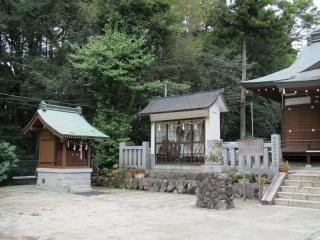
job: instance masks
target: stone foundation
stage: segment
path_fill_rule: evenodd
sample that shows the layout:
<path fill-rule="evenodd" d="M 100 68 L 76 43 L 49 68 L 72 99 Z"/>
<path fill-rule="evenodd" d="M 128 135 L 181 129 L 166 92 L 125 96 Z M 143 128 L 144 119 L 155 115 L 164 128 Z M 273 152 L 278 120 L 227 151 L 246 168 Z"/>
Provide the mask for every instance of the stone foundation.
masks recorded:
<path fill-rule="evenodd" d="M 259 187 L 258 183 L 246 183 L 245 191 L 246 193 L 246 198 L 249 199 L 258 199 L 259 195 Z M 243 184 L 237 183 L 233 183 L 232 186 L 235 199 L 236 198 L 242 198 L 243 196 Z"/>
<path fill-rule="evenodd" d="M 195 194 L 196 186 L 196 181 L 194 180 L 175 180 L 148 178 L 143 178 L 141 179 L 133 179 L 131 180 L 134 186 L 133 188 L 139 190 L 149 191 L 154 192 L 161 192 L 178 193 L 182 193 Z"/>
<path fill-rule="evenodd" d="M 197 186 L 196 185 L 196 178 L 199 173 L 186 171 L 168 171 L 160 170 L 155 171 L 153 170 L 149 172 L 148 177 L 143 178 L 139 179 L 131 178 L 127 178 L 126 181 L 130 182 L 130 189 L 147 191 L 156 192 L 181 193 L 188 194 L 195 194 Z M 247 183 L 246 186 L 246 195 L 248 199 L 253 199 L 258 198 L 258 183 Z M 93 178 L 93 184 L 96 186 L 113 187 L 113 185 L 109 183 L 113 181 L 108 178 L 101 176 Z M 233 183 L 232 186 L 235 199 L 242 197 L 243 193 L 243 189 L 242 184 L 237 183 Z"/>
<path fill-rule="evenodd" d="M 227 209 L 234 208 L 233 198 L 233 194 L 232 185 L 229 179 L 228 174 L 222 173 L 202 173 L 197 176 L 196 183 L 197 189 L 196 193 L 197 197 L 196 207 L 205 208 L 223 210 Z"/>
<path fill-rule="evenodd" d="M 37 168 L 37 186 L 46 189 L 54 191 L 65 192 L 85 192 L 92 191 L 91 184 L 91 176 L 92 168 L 74 168 L 70 169 L 48 168 Z"/>

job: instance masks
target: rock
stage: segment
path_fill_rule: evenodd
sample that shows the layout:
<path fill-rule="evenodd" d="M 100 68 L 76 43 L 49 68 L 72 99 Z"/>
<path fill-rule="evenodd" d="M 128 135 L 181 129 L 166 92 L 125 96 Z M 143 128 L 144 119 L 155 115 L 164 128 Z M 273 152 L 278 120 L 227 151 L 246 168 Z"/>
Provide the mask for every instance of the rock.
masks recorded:
<path fill-rule="evenodd" d="M 144 178 L 144 185 L 143 189 L 146 191 L 150 191 L 152 188 L 154 183 L 154 179 L 150 178 Z"/>
<path fill-rule="evenodd" d="M 153 192 L 159 192 L 161 187 L 161 181 L 157 180 L 156 179 L 153 183 L 153 185 L 149 190 Z"/>
<path fill-rule="evenodd" d="M 119 167 L 119 165 L 117 164 L 113 164 L 112 169 L 118 169 Z"/>
<path fill-rule="evenodd" d="M 187 184 L 187 185 L 186 189 L 187 193 L 191 194 L 195 194 L 196 188 L 196 182 L 194 181 L 189 181 Z"/>
<path fill-rule="evenodd" d="M 227 201 L 225 200 L 221 200 L 220 202 L 219 200 L 216 206 L 216 209 L 219 210 L 227 210 L 229 208 L 228 205 Z"/>
<path fill-rule="evenodd" d="M 143 177 L 143 179 L 139 179 L 138 184 L 138 189 L 140 190 L 144 190 L 144 186 L 145 180 Z"/>
<path fill-rule="evenodd" d="M 184 193 L 188 192 L 186 190 L 187 183 L 183 180 L 178 180 L 177 184 L 176 189 L 178 193 Z"/>
<path fill-rule="evenodd" d="M 166 192 L 167 190 L 167 186 L 168 188 L 169 182 L 167 180 L 163 180 L 161 183 L 160 192 Z"/>
<path fill-rule="evenodd" d="M 176 188 L 176 182 L 174 181 L 169 181 L 169 183 L 167 187 L 167 192 L 168 192 L 172 193 Z"/>

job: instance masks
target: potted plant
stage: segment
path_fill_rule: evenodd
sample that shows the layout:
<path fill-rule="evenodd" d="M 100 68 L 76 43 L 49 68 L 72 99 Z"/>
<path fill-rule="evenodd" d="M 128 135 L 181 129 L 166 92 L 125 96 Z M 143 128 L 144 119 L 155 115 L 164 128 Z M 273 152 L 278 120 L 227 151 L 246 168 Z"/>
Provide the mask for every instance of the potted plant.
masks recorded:
<path fill-rule="evenodd" d="M 145 170 L 142 168 L 136 168 L 134 171 L 134 177 L 137 178 L 144 178 L 145 174 Z"/>
<path fill-rule="evenodd" d="M 133 178 L 134 175 L 133 170 L 134 169 L 129 169 L 129 170 L 125 172 L 125 177 L 128 178 Z"/>
<path fill-rule="evenodd" d="M 280 162 L 279 169 L 280 172 L 288 172 L 289 170 L 289 162 L 284 160 Z"/>

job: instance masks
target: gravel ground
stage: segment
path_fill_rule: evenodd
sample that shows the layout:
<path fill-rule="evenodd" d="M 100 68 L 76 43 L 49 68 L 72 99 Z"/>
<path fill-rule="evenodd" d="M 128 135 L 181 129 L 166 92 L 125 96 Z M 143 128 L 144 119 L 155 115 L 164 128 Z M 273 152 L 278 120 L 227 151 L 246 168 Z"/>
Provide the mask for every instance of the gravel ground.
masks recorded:
<path fill-rule="evenodd" d="M 315 210 L 273 206 L 262 206 L 256 201 L 235 200 L 236 209 L 221 211 L 195 208 L 196 197 L 192 195 L 187 195 L 118 190 L 100 188 L 94 189 L 104 194 L 89 196 L 52 192 L 38 189 L 30 184 L 25 186 L 13 186 L 0 188 L 0 239 L 16 240 L 20 239 L 27 240 L 36 240 L 40 239 L 53 240 L 61 239 L 65 240 L 92 239 L 97 240 L 104 239 L 128 239 L 151 240 L 155 239 L 182 240 L 188 239 L 233 240 L 261 240 L 265 239 L 272 240 L 316 240 L 320 239 L 320 210 Z"/>

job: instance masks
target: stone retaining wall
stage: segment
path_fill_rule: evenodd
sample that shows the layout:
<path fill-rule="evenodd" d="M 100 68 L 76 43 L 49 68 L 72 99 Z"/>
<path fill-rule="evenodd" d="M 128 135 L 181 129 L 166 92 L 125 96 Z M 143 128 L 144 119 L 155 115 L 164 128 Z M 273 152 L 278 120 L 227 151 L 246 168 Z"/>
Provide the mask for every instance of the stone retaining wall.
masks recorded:
<path fill-rule="evenodd" d="M 234 208 L 233 197 L 233 191 L 231 182 L 227 173 L 202 173 L 197 176 L 196 183 L 197 189 L 196 193 L 197 197 L 196 206 L 201 208 L 205 208 L 223 210 Z"/>
<path fill-rule="evenodd" d="M 144 178 L 139 179 L 133 178 L 128 178 L 127 180 L 130 184 L 130 189 L 141 190 L 145 191 L 158 192 L 180 193 L 191 194 L 195 194 L 196 190 L 196 176 L 200 173 L 188 172 L 164 171 L 150 171 L 149 176 Z M 247 183 L 246 186 L 246 195 L 248 199 L 254 199 L 258 197 L 258 183 Z M 234 193 L 234 197 L 239 198 L 243 196 L 243 189 L 242 184 L 237 183 L 233 183 L 232 188 Z M 93 181 L 94 185 L 99 186 L 111 186 L 104 183 L 106 177 L 96 177 Z"/>
<path fill-rule="evenodd" d="M 168 179 L 148 178 L 142 178 L 140 179 L 131 179 L 132 184 L 134 189 L 142 190 L 146 191 L 159 192 L 180 193 L 184 193 L 195 194 L 196 186 L 196 181 L 194 180 L 181 179 L 177 180 Z"/>

